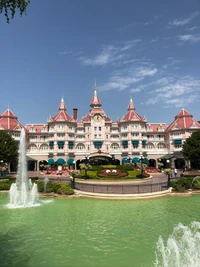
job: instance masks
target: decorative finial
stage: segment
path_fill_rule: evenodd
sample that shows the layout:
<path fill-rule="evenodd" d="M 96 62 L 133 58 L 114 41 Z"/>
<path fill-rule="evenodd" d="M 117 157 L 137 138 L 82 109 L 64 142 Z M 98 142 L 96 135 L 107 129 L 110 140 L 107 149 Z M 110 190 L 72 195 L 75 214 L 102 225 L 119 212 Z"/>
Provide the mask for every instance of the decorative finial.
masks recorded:
<path fill-rule="evenodd" d="M 94 89 L 96 89 L 96 80 L 95 78 L 94 85 Z"/>

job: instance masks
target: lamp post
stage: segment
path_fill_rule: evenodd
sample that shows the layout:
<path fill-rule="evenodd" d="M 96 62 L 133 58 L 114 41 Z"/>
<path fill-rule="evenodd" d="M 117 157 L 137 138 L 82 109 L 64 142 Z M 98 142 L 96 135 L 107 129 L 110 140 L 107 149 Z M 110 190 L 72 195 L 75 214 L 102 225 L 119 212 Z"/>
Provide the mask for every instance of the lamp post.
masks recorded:
<path fill-rule="evenodd" d="M 171 183 L 170 178 L 171 174 L 169 169 L 167 172 L 168 178 L 168 188 L 171 187 Z M 170 160 L 166 160 L 167 166 L 168 169 L 170 166 Z"/>
<path fill-rule="evenodd" d="M 88 157 L 89 156 L 85 155 L 85 179 L 87 179 L 87 171 L 88 165 L 87 167 L 88 161 Z"/>
<path fill-rule="evenodd" d="M 143 179 L 143 162 L 144 158 L 142 154 L 140 157 L 141 167 L 141 175 Z"/>
<path fill-rule="evenodd" d="M 129 159 L 129 163 L 131 163 L 132 157 L 127 158 Z"/>

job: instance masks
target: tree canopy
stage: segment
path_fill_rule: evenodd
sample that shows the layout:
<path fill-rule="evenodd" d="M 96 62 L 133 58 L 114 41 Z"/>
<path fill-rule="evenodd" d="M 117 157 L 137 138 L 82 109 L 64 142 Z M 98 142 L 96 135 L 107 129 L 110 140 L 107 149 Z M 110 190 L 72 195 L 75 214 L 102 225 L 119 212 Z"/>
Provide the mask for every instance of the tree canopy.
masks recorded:
<path fill-rule="evenodd" d="M 186 139 L 185 143 L 183 145 L 182 152 L 185 158 L 190 159 L 188 160 L 193 160 L 200 159 L 200 131 L 196 131 L 195 133 L 194 131 L 190 137 Z"/>
<path fill-rule="evenodd" d="M 1 15 L 4 11 L 4 14 L 7 20 L 7 24 L 8 23 L 10 22 L 10 18 L 13 19 L 15 15 L 17 8 L 20 12 L 21 17 L 22 16 L 24 12 L 26 15 L 26 9 L 28 5 L 30 2 L 30 0 L 0 0 L 0 13 Z"/>
<path fill-rule="evenodd" d="M 3 131 L 0 131 L 0 161 L 2 160 L 7 163 L 11 163 L 11 162 L 16 160 L 18 156 L 18 145 L 16 141 L 11 137 L 11 135 Z"/>

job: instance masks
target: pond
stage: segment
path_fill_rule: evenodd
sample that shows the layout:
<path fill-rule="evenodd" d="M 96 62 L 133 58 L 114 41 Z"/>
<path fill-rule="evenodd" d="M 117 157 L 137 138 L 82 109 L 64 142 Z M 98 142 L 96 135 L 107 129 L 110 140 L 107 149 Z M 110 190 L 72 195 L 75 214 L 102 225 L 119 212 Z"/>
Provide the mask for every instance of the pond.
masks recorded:
<path fill-rule="evenodd" d="M 194 230 L 194 221 L 200 222 L 200 195 L 193 195 L 188 197 L 182 196 L 170 196 L 156 199 L 134 200 L 107 200 L 97 199 L 75 198 L 58 199 L 52 198 L 41 198 L 41 206 L 29 208 L 9 209 L 5 206 L 8 202 L 8 194 L 0 194 L 0 238 L 1 242 L 0 253 L 0 258 L 1 266 L 14 266 L 25 267 L 33 266 L 64 267 L 68 266 L 73 267 L 97 267 L 164 266 L 164 262 L 168 262 L 168 266 L 173 266 L 166 257 L 170 257 L 175 263 L 177 257 L 182 256 L 181 251 L 183 236 L 189 231 L 191 235 L 188 241 L 191 245 L 195 243 L 193 250 L 198 250 L 195 254 L 192 250 L 187 253 L 194 263 L 199 259 L 199 250 L 197 249 L 200 243 L 199 238 L 192 231 L 198 232 L 200 227 L 197 222 L 198 229 Z M 162 240 L 166 246 L 167 241 L 172 234 L 175 228 L 180 222 L 186 227 L 180 232 L 172 241 L 175 249 L 180 255 L 164 255 L 159 251 L 164 249 L 161 243 Z M 187 259 L 179 259 L 181 266 L 187 266 Z M 161 238 L 158 244 L 159 236 L 163 237 Z M 168 244 L 168 252 L 171 249 Z M 188 244 L 184 244 L 186 250 Z"/>

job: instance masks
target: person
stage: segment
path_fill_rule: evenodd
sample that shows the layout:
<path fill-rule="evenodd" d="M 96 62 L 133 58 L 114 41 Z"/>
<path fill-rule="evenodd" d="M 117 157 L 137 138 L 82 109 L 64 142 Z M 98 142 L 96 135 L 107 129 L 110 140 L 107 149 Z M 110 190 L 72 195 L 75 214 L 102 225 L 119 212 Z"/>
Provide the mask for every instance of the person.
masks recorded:
<path fill-rule="evenodd" d="M 56 171 L 57 177 L 59 174 L 59 170 Z"/>
<path fill-rule="evenodd" d="M 62 175 L 62 171 L 60 169 L 59 173 L 61 177 Z"/>
<path fill-rule="evenodd" d="M 186 170 L 183 170 L 181 176 L 182 177 L 184 177 L 185 171 Z"/>
<path fill-rule="evenodd" d="M 177 170 L 175 166 L 174 171 L 174 175 L 176 178 L 177 172 Z"/>

